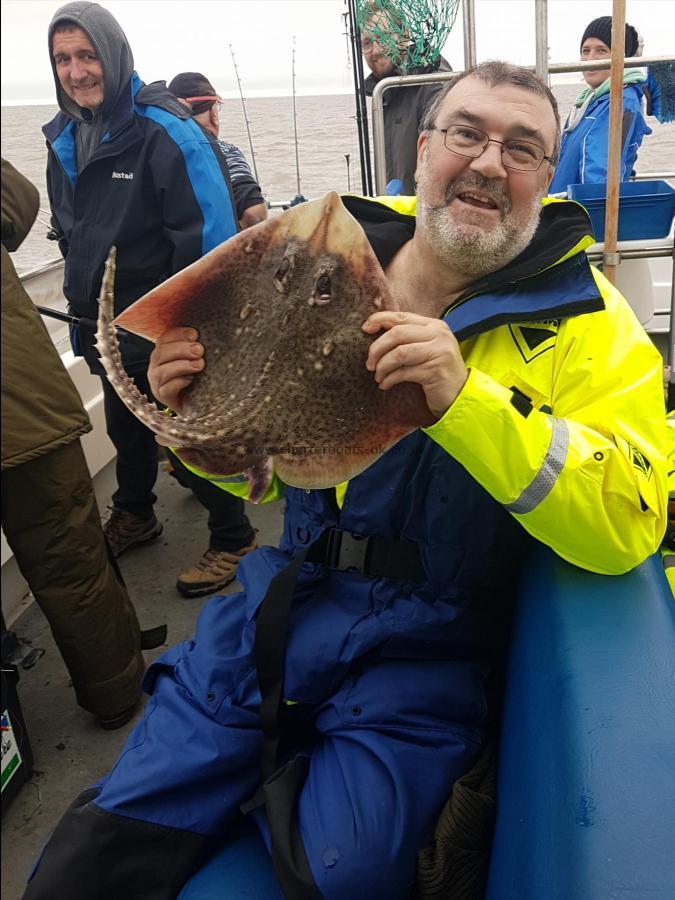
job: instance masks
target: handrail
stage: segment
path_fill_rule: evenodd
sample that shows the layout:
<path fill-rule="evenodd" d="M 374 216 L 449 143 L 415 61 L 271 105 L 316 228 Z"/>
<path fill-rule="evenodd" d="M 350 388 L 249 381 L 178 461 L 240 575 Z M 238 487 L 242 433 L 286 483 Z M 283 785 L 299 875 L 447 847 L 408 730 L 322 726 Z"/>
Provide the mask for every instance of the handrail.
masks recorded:
<path fill-rule="evenodd" d="M 638 248 L 626 250 L 617 250 L 616 254 L 621 260 L 626 259 L 640 259 L 659 258 L 666 257 L 670 258 L 673 252 L 671 247 L 661 247 L 659 248 Z M 590 260 L 594 260 L 602 261 L 604 255 L 604 251 L 593 251 L 587 250 L 586 254 Z"/>
<path fill-rule="evenodd" d="M 383 96 L 386 90 L 395 87 L 410 87 L 421 84 L 446 82 L 463 73 L 459 71 L 439 72 L 422 75 L 414 75 L 396 76 L 383 79 L 377 83 L 373 91 L 371 112 L 372 116 L 375 183 L 376 195 L 384 194 L 386 185 L 386 149 L 384 133 L 384 117 Z M 548 73 L 553 74 L 587 71 L 598 69 L 609 69 L 609 62 L 605 60 L 555 64 L 548 65 Z M 632 68 L 645 67 L 653 63 L 675 62 L 675 56 L 640 57 L 632 57 L 624 59 L 624 68 Z M 535 66 L 523 67 L 535 72 Z"/>
<path fill-rule="evenodd" d="M 669 172 L 647 172 L 637 173 L 631 176 L 631 181 L 650 180 L 662 180 L 675 179 L 675 171 L 671 171 Z"/>
<path fill-rule="evenodd" d="M 547 85 L 549 84 L 548 71 L 548 31 L 547 0 L 535 0 L 535 73 L 540 80 Z"/>
<path fill-rule="evenodd" d="M 555 64 L 549 65 L 548 70 L 550 74 L 557 74 L 581 71 L 592 71 L 598 69 L 609 69 L 610 65 L 609 60 L 597 60 L 593 61 Z M 675 57 L 671 55 L 664 56 L 642 57 L 629 57 L 624 59 L 624 68 L 645 68 L 650 65 L 656 63 L 666 63 L 675 62 Z M 532 69 L 534 67 L 524 67 Z"/>

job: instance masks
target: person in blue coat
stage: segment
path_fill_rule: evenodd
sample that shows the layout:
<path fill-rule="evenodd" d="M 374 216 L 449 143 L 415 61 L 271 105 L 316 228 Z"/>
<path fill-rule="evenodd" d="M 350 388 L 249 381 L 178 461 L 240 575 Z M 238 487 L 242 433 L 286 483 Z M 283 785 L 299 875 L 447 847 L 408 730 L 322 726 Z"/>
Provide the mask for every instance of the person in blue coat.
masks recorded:
<path fill-rule="evenodd" d="M 570 184 L 607 182 L 607 173 L 610 93 L 610 77 L 604 70 L 595 70 L 582 73 L 587 86 L 576 99 L 563 129 L 560 156 L 550 188 L 552 194 L 566 191 Z M 643 71 L 636 69 L 625 69 L 624 75 L 622 130 L 621 181 L 628 181 L 644 136 L 651 133 L 642 112 L 644 81 Z M 581 59 L 590 61 L 611 58 L 611 15 L 593 20 L 587 27 L 581 39 Z M 625 58 L 636 55 L 638 48 L 638 32 L 626 23 L 625 36 Z"/>
<path fill-rule="evenodd" d="M 117 247 L 116 312 L 123 311 L 144 294 L 238 232 L 235 195 L 225 159 L 214 136 L 200 128 L 187 108 L 160 82 L 145 85 L 134 68 L 133 53 L 121 26 L 108 10 L 96 3 L 78 0 L 58 9 L 49 25 L 48 40 L 59 112 L 42 130 L 47 141 L 47 185 L 53 232 L 64 258 L 64 292 L 70 312 L 80 320 L 72 333 L 74 353 L 84 356 L 91 373 L 101 378 L 107 432 L 116 450 L 116 487 L 104 532 L 114 556 L 157 537 L 163 529 L 154 512 L 158 459 L 155 435 L 126 409 L 107 379 L 96 352 L 94 329 L 86 323 L 97 318 L 97 300 L 104 264 L 111 245 Z M 204 487 L 169 450 L 167 456 L 180 483 L 190 487 L 209 515 L 209 548 L 195 567 L 181 566 L 175 587 L 189 598 L 218 590 L 234 579 L 239 558 L 251 549 L 256 537 L 240 500 L 224 499 L 221 491 Z M 152 344 L 136 336 L 127 337 L 121 351 L 126 372 L 143 392 L 148 393 L 147 368 Z"/>

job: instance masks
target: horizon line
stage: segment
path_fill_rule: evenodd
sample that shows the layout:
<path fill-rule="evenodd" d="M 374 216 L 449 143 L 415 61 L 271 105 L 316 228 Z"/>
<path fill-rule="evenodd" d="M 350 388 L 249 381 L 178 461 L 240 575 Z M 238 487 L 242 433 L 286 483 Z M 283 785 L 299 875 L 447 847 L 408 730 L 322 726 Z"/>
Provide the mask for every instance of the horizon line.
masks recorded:
<path fill-rule="evenodd" d="M 39 97 L 41 98 L 10 99 L 0 98 L 0 106 L 4 107 L 27 106 L 57 106 L 56 98 L 52 94 L 49 98 Z M 300 97 L 323 96 L 353 96 L 353 89 L 348 89 L 335 87 L 296 90 L 296 96 Z M 244 101 L 251 99 L 260 99 L 286 97 L 292 97 L 293 93 L 287 89 L 280 89 L 268 88 L 266 89 L 255 89 L 245 92 Z M 557 73 L 551 77 L 551 86 L 577 84 L 576 73 Z M 231 100 L 241 100 L 239 93 L 235 91 L 219 91 L 220 96 L 224 99 Z"/>
<path fill-rule="evenodd" d="M 5 99 L 4 97 L 0 99 L 0 106 L 4 107 L 27 106 L 58 106 L 56 98 L 52 96 L 48 98 L 39 98 Z M 243 100 L 287 97 L 293 97 L 292 91 L 267 89 L 258 91 L 253 90 L 246 93 Z M 296 91 L 296 96 L 353 96 L 353 92 L 342 88 L 321 89 Z M 222 98 L 228 100 L 241 100 L 240 94 L 231 92 L 219 92 Z"/>

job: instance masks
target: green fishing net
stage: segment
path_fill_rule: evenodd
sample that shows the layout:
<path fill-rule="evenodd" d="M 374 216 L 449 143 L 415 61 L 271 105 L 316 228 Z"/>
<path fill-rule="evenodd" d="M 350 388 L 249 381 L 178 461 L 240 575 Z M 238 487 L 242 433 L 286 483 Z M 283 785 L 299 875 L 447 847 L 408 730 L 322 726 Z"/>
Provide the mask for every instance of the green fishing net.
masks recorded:
<path fill-rule="evenodd" d="M 457 17 L 460 0 L 357 0 L 357 15 L 364 53 L 371 50 L 373 41 L 377 42 L 385 55 L 392 59 L 395 65 L 405 71 L 432 66 L 438 58 Z"/>

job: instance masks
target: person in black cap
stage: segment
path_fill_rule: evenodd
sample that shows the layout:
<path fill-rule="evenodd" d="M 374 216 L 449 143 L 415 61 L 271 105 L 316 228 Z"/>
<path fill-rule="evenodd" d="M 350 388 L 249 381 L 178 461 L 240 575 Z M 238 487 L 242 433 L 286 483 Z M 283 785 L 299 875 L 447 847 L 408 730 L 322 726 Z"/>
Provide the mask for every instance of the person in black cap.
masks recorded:
<path fill-rule="evenodd" d="M 184 103 L 191 110 L 193 119 L 216 138 L 226 160 L 232 185 L 238 219 L 242 230 L 267 219 L 267 208 L 260 187 L 254 177 L 242 151 L 234 144 L 220 140 L 220 111 L 223 101 L 207 78 L 203 74 L 195 72 L 184 72 L 175 76 L 168 85 L 168 90 Z"/>
<path fill-rule="evenodd" d="M 611 15 L 594 19 L 586 28 L 581 39 L 580 52 L 582 61 L 608 60 L 608 69 L 585 71 L 583 77 L 587 85 L 577 98 L 569 114 L 563 130 L 560 155 L 549 193 L 566 192 L 570 184 L 607 182 L 610 84 L 609 68 L 612 22 Z M 627 181 L 633 169 L 639 148 L 645 135 L 652 133 L 642 113 L 645 77 L 642 69 L 624 69 L 622 136 L 621 181 Z M 624 56 L 629 59 L 638 53 L 638 34 L 635 28 L 626 23 Z"/>

